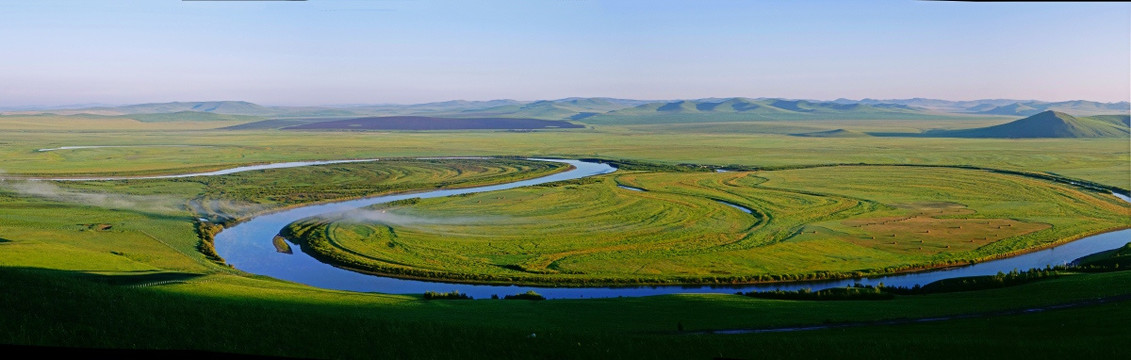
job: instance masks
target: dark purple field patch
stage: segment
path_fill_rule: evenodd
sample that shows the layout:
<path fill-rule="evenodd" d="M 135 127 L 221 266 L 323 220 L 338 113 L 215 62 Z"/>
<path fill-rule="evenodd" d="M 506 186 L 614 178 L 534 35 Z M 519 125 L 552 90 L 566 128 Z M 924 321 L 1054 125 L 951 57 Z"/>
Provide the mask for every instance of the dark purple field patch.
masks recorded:
<path fill-rule="evenodd" d="M 342 120 L 337 120 L 284 127 L 283 130 L 458 130 L 481 129 L 538 129 L 561 128 L 581 128 L 585 127 L 565 121 L 514 118 L 444 118 L 413 116 L 394 116 L 392 117 L 370 117 Z"/>

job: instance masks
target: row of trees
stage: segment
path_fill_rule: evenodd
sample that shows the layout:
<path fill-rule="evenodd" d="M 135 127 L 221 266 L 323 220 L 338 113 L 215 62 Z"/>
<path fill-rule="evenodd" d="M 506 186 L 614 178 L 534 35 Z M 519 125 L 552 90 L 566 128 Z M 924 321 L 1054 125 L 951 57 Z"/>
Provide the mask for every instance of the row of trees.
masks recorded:
<path fill-rule="evenodd" d="M 854 287 L 825 289 L 818 291 L 813 291 L 809 288 L 792 291 L 777 290 L 769 291 L 738 293 L 738 294 L 750 297 L 770 299 L 800 300 L 886 300 L 894 298 L 894 294 L 884 291 L 879 287 L 855 286 Z"/>
<path fill-rule="evenodd" d="M 470 300 L 474 297 L 455 291 L 447 292 L 425 291 L 423 298 L 426 300 Z M 545 297 L 532 290 L 526 291 L 528 292 L 511 295 L 507 295 L 503 298 L 506 300 L 545 300 Z M 499 295 L 492 295 L 491 299 L 499 299 Z"/>
<path fill-rule="evenodd" d="M 221 225 L 205 221 L 197 220 L 194 227 L 197 234 L 201 241 L 198 246 L 198 250 L 209 260 L 218 263 L 223 264 L 224 260 L 217 254 L 214 245 L 214 238 L 216 234 L 223 230 L 223 226 Z"/>
<path fill-rule="evenodd" d="M 458 291 L 445 292 L 425 291 L 423 298 L 426 300 L 436 300 L 440 299 L 449 300 L 470 300 L 474 298 L 466 294 L 461 293 Z"/>

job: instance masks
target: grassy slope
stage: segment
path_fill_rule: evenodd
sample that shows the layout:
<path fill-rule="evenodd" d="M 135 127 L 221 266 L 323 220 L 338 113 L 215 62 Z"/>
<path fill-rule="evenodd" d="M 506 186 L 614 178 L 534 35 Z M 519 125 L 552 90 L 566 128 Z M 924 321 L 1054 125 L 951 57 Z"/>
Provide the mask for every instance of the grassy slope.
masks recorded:
<path fill-rule="evenodd" d="M 1123 124 L 1117 116 L 1102 116 L 1094 118 L 1086 117 L 1075 117 L 1064 113 L 1053 111 L 1046 111 L 1018 120 L 1004 124 L 982 128 L 926 132 L 927 136 L 959 137 L 966 138 L 1096 138 L 1103 137 L 1122 138 L 1126 139 L 1129 133 L 1127 125 Z"/>
<path fill-rule="evenodd" d="M 579 121 L 591 124 L 613 125 L 672 123 L 689 122 L 813 120 L 846 119 L 874 120 L 879 119 L 947 119 L 962 118 L 962 115 L 933 113 L 900 106 L 894 106 L 859 104 L 840 104 L 828 102 L 816 102 L 800 100 L 731 98 L 718 102 L 696 101 L 692 100 L 650 103 L 585 118 Z"/>
<path fill-rule="evenodd" d="M 1116 266 L 1120 268 L 1127 268 L 1131 267 L 1131 241 L 1128 244 L 1120 248 L 1115 249 L 1090 255 L 1077 260 L 1078 263 L 1085 265 L 1108 266 Z"/>
<path fill-rule="evenodd" d="M 369 117 L 340 120 L 334 120 L 296 125 L 283 128 L 283 130 L 397 130 L 420 131 L 453 130 L 486 129 L 496 129 L 500 130 L 519 129 L 581 128 L 583 126 L 564 121 L 523 118 L 449 118 L 414 116 L 394 116 L 390 117 Z"/>
<path fill-rule="evenodd" d="M 1078 115 L 1124 114 L 1128 113 L 1128 102 L 1112 103 L 1101 103 L 1077 100 L 1075 101 L 1053 102 L 1053 103 L 1037 101 L 1026 101 L 1009 104 L 1005 104 L 995 107 L 991 106 L 978 109 L 983 113 L 990 113 L 1003 115 L 1024 116 L 1032 115 L 1040 112 L 1051 110 Z"/>
<path fill-rule="evenodd" d="M 196 112 L 211 112 L 219 114 L 264 115 L 272 111 L 259 105 L 243 101 L 205 101 L 203 102 L 180 102 L 158 103 L 140 104 L 115 107 L 109 109 L 131 114 L 139 113 L 144 114 L 183 112 L 189 111 Z"/>
<path fill-rule="evenodd" d="M 1128 337 L 1125 326 L 1131 315 L 1127 303 L 990 318 L 905 325 L 854 328 L 793 333 L 733 335 L 680 335 L 675 331 L 681 323 L 685 330 L 774 327 L 947 315 L 1038 306 L 1128 293 L 1128 288 L 1109 285 L 1131 281 L 1131 272 L 1078 275 L 996 290 L 898 297 L 894 300 L 866 302 L 814 302 L 765 300 L 729 295 L 685 295 L 627 299 L 526 301 L 426 301 L 413 297 L 326 291 L 272 281 L 218 274 L 167 285 L 138 288 L 106 285 L 68 273 L 49 270 L 0 268 L 0 280 L 7 291 L 0 293 L 1 343 L 132 348 L 206 349 L 246 353 L 330 358 L 554 358 L 709 358 L 719 356 L 738 358 L 808 358 L 829 353 L 831 347 L 846 358 L 952 358 L 957 355 L 1013 358 L 1035 355 L 1039 358 L 1069 356 L 1092 358 L 1115 355 Z"/>
<path fill-rule="evenodd" d="M 0 130 L 25 133 L 30 132 L 44 132 L 51 133 L 62 132 L 74 135 L 86 132 L 95 132 L 104 133 L 108 129 L 114 129 L 129 133 L 152 131 L 179 131 L 213 129 L 218 127 L 235 125 L 247 122 L 247 120 L 240 120 L 224 121 L 228 116 L 221 116 L 215 119 L 190 119 L 182 121 L 168 122 L 148 122 L 140 121 L 130 116 L 72 115 L 47 115 L 0 115 Z"/>
<path fill-rule="evenodd" d="M 263 120 L 263 117 L 257 116 L 237 115 L 221 114 L 208 112 L 192 111 L 177 111 L 179 112 L 162 113 L 136 114 L 124 115 L 120 118 L 132 119 L 144 122 L 172 122 L 195 121 L 215 121 L 238 122 L 247 122 Z"/>
<path fill-rule="evenodd" d="M 567 120 L 580 113 L 601 113 L 626 107 L 606 100 L 590 99 L 588 101 L 582 100 L 577 100 L 569 102 L 563 102 L 539 101 L 532 103 L 520 105 L 509 105 L 478 110 L 466 111 L 462 116 L 500 116 L 520 118 L 529 118 L 559 120 Z"/>
<path fill-rule="evenodd" d="M 291 225 L 290 232 L 308 250 L 333 261 L 385 273 L 444 278 L 508 279 L 542 283 L 658 282 L 713 282 L 718 277 L 740 282 L 766 280 L 759 276 L 821 273 L 844 274 L 981 259 L 1064 241 L 1085 234 L 1131 226 L 1131 206 L 1117 199 L 1038 180 L 971 170 L 936 168 L 853 166 L 744 173 L 628 173 L 567 185 L 518 189 L 456 197 L 427 199 L 411 205 L 380 210 L 394 215 L 427 220 L 422 223 L 357 223 L 353 220 L 311 218 Z M 756 210 L 755 217 L 714 201 L 718 199 Z M 649 191 L 639 192 L 616 188 L 617 182 Z"/>

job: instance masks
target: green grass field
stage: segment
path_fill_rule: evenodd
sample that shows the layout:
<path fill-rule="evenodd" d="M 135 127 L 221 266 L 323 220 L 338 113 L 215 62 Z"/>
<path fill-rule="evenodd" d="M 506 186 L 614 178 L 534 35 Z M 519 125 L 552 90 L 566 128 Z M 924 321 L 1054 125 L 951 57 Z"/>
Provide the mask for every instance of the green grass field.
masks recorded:
<path fill-rule="evenodd" d="M 0 256 L 0 265 L 88 271 L 150 271 L 159 270 L 199 272 L 218 270 L 197 250 L 201 242 L 192 225 L 198 217 L 226 220 L 237 219 L 263 211 L 297 204 L 443 187 L 462 187 L 506 182 L 548 174 L 565 169 L 561 164 L 520 160 L 469 161 L 459 160 L 391 160 L 385 161 L 257 171 L 220 177 L 43 183 L 13 182 L 0 185 L 0 238 L 8 239 Z"/>
<path fill-rule="evenodd" d="M 994 125 L 1008 120 L 958 120 L 954 123 L 906 120 L 774 122 L 772 126 L 797 126 L 776 134 L 750 133 L 738 130 L 749 125 L 730 123 L 720 128 L 665 125 L 649 125 L 516 133 L 481 131 L 449 132 L 328 132 L 176 130 L 179 123 L 146 123 L 149 128 L 90 120 L 86 122 L 70 119 L 66 121 L 45 121 L 7 132 L 0 142 L 0 170 L 12 174 L 45 175 L 110 173 L 121 174 L 148 174 L 190 170 L 214 170 L 243 164 L 286 161 L 414 156 L 487 155 L 511 155 L 625 158 L 663 163 L 732 164 L 759 166 L 844 163 L 972 165 L 994 168 L 1055 173 L 1131 189 L 1131 158 L 1126 139 L 965 139 L 888 137 L 820 138 L 797 137 L 784 134 L 839 129 L 859 131 L 917 131 L 934 128 L 955 128 Z M 149 147 L 37 152 L 38 149 L 81 145 L 155 145 L 159 144 L 202 145 L 189 148 Z M 216 128 L 232 124 L 201 122 L 191 124 Z M 74 123 L 90 125 L 89 130 L 67 130 Z"/>
<path fill-rule="evenodd" d="M 456 354 L 462 358 L 677 358 L 682 359 L 741 358 L 813 358 L 834 351 L 842 358 L 951 358 L 958 356 L 1011 358 L 1076 356 L 1090 358 L 1118 357 L 1122 349 L 1117 345 L 1128 340 L 1126 324 L 1131 318 L 1127 302 L 1007 316 L 887 326 L 871 326 L 802 332 L 734 335 L 688 335 L 677 332 L 681 324 L 685 331 L 815 325 L 890 319 L 929 317 L 1040 306 L 1127 294 L 1127 288 L 1110 286 L 1131 281 L 1131 272 L 1074 275 L 1004 289 L 917 296 L 898 296 L 894 300 L 813 302 L 757 299 L 734 295 L 687 295 L 624 299 L 527 301 L 424 301 L 418 297 L 326 291 L 269 280 L 230 275 L 212 275 L 157 286 L 111 285 L 102 279 L 63 271 L 0 267 L 0 279 L 6 290 L 0 294 L 1 343 L 123 348 L 202 349 L 228 352 L 322 358 L 446 358 Z"/>
<path fill-rule="evenodd" d="M 1075 239 L 1082 235 L 1131 227 L 1131 206 L 1114 197 L 1039 180 L 967 169 L 867 166 L 843 166 L 775 171 L 712 173 L 628 173 L 560 184 L 433 199 L 398 206 L 378 205 L 365 211 L 328 218 L 312 218 L 291 224 L 285 234 L 303 245 L 303 250 L 329 262 L 386 274 L 449 279 L 553 284 L 762 282 L 795 279 L 836 278 L 977 261 Z M 751 215 L 718 201 L 741 205 L 755 211 Z M 647 190 L 642 192 L 616 187 L 617 183 Z"/>
<path fill-rule="evenodd" d="M 803 301 L 769 300 L 730 295 L 688 295 L 612 299 L 528 301 L 430 301 L 411 296 L 329 291 L 248 274 L 211 261 L 200 250 L 192 202 L 225 204 L 211 210 L 254 212 L 302 203 L 398 191 L 502 182 L 561 169 L 517 161 L 490 166 L 408 160 L 266 171 L 214 178 L 52 183 L 35 193 L 4 180 L 0 199 L 0 343 L 131 349 L 189 349 L 320 358 L 765 358 L 859 358 L 1050 357 L 1119 358 L 1131 317 L 1128 302 L 962 320 L 780 333 L 733 335 L 691 335 L 676 331 L 795 326 L 951 315 L 1044 306 L 1131 294 L 1131 272 L 1069 275 L 1012 287 L 982 291 L 908 296 L 882 301 Z M 734 124 L 700 131 L 657 125 L 520 133 L 488 132 L 349 132 L 217 131 L 232 122 L 147 123 L 118 119 L 0 117 L 0 159 L 5 176 L 174 173 L 279 161 L 455 155 L 588 156 L 656 162 L 767 166 L 862 162 L 964 165 L 1054 173 L 1131 189 L 1131 167 L 1125 139 L 1029 140 L 889 138 L 883 137 L 815 138 L 730 131 Z M 840 178 L 895 183 L 889 174 L 874 176 L 861 166 L 738 173 L 618 173 L 594 183 L 512 190 L 506 193 L 423 201 L 409 208 L 432 216 L 466 214 L 548 219 L 557 211 L 564 226 L 582 219 L 583 208 L 549 208 L 598 194 L 613 196 L 604 203 L 682 210 L 659 218 L 673 225 L 693 225 L 681 234 L 724 233 L 686 220 L 691 214 L 713 214 L 701 221 L 755 226 L 751 233 L 770 237 L 803 222 L 818 231 L 845 233 L 840 246 L 909 259 L 934 259 L 938 253 L 844 240 L 851 236 L 908 229 L 867 219 L 910 216 L 912 225 L 1000 219 L 1004 225 L 1049 224 L 1053 227 L 1020 236 L 1004 228 L 1007 248 L 962 249 L 944 239 L 908 233 L 908 240 L 952 245 L 955 254 L 976 255 L 1016 250 L 1055 239 L 1044 232 L 1085 233 L 1111 224 L 1113 199 L 1086 194 L 1082 203 L 1058 197 L 1062 186 L 1026 178 L 953 169 L 953 188 L 928 176 L 904 175 L 906 192 L 879 192 L 821 175 L 835 168 Z M 801 219 L 797 201 L 819 201 L 825 214 L 853 202 L 876 201 L 875 208 L 856 206 L 856 217 Z M 874 121 L 792 122 L 806 129 L 874 131 L 885 125 Z M 754 222 L 749 215 L 706 198 L 724 199 L 769 213 L 789 214 L 795 221 Z M 933 201 L 952 190 L 975 215 L 947 206 L 902 206 Z M 79 145 L 200 145 L 195 147 L 142 147 L 36 151 L 40 149 Z M 496 207 L 484 209 L 484 203 L 532 208 L 547 203 L 532 216 Z M 888 122 L 908 129 L 952 126 L 908 120 Z M 801 234 L 776 245 L 820 243 Z M 645 236 L 645 228 L 619 228 L 624 238 Z M 616 182 L 652 190 L 640 194 L 615 187 Z M 957 191 L 973 182 L 994 191 Z M 691 256 L 671 260 L 688 264 L 705 261 Z M 468 224 L 443 224 L 453 231 L 473 228 Z M 1013 197 L 998 204 L 993 196 Z"/>

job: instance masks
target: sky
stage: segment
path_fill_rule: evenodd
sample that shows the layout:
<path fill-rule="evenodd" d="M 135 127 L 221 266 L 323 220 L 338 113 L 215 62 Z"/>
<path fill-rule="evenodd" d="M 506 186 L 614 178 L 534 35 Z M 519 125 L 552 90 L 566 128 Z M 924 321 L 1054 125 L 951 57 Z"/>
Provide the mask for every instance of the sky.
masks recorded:
<path fill-rule="evenodd" d="M 505 1 L 318 0 L 300 1 L 0 0 L 0 107 L 83 104 L 124 104 L 173 101 L 242 100 L 268 105 L 368 104 L 501 99 L 531 100 L 573 97 L 609 97 L 657 100 L 717 97 L 773 97 L 815 100 L 918 97 L 957 100 L 987 99 L 1128 101 L 1131 96 L 1131 3 L 982 3 L 911 1 L 654 1 L 539 0 Z"/>

